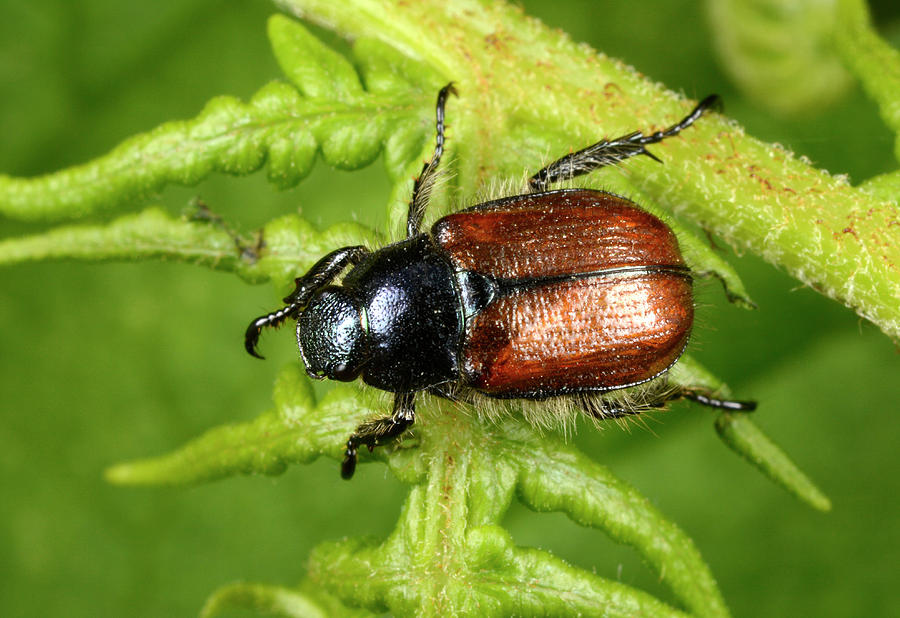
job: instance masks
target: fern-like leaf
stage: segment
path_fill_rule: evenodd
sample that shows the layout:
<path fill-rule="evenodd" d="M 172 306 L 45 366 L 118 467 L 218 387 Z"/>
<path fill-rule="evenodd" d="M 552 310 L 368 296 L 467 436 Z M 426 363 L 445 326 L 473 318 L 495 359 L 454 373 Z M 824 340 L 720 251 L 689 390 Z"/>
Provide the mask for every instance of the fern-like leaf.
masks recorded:
<path fill-rule="evenodd" d="M 282 6 L 353 38 L 356 66 L 286 17 L 273 16 L 268 29 L 276 56 L 289 81 L 267 84 L 247 103 L 228 97 L 215 99 L 193 120 L 169 123 L 132 139 L 92 163 L 33 179 L 0 178 L 0 213 L 24 220 L 56 221 L 79 218 L 139 202 L 172 184 L 195 184 L 211 173 L 247 174 L 265 167 L 269 180 L 280 189 L 296 185 L 319 157 L 334 168 L 358 169 L 383 154 L 392 187 L 387 206 L 392 227 L 402 220 L 413 176 L 430 153 L 435 90 L 455 80 L 461 95 L 451 103 L 448 166 L 454 173 L 434 194 L 432 215 L 475 201 L 496 178 L 508 183 L 539 167 L 547 155 L 682 116 L 689 104 L 617 62 L 577 45 L 504 4 L 473 0 L 406 3 L 383 0 L 283 0 Z M 383 448 L 361 459 L 382 461 L 411 488 L 396 529 L 383 543 L 354 539 L 320 546 L 311 557 L 308 582 L 296 590 L 245 583 L 224 588 L 211 598 L 204 613 L 211 616 L 226 607 L 249 607 L 291 615 L 337 614 L 348 605 L 370 612 L 423 615 L 604 613 L 608 615 L 728 615 L 723 599 L 693 543 L 636 491 L 554 435 L 542 435 L 514 416 L 490 425 L 465 408 L 442 401 L 426 401 L 413 434 L 392 449 Z M 671 223 L 694 270 L 719 277 L 732 301 L 753 305 L 735 271 L 667 212 L 685 215 L 739 247 L 752 250 L 867 317 L 893 337 L 900 337 L 900 278 L 895 205 L 883 201 L 897 185 L 896 172 L 857 189 L 778 148 L 752 139 L 722 117 L 707 116 L 688 133 L 653 147 L 666 164 L 638 160 L 594 178 L 584 179 L 630 196 Z M 320 234 L 298 216 L 288 215 L 266 224 L 256 243 L 239 239 L 210 223 L 175 218 L 154 208 L 100 225 L 70 225 L 0 243 L 0 263 L 67 258 L 95 261 L 169 259 L 230 271 L 250 281 L 270 280 L 280 289 L 328 250 L 347 244 L 378 244 L 384 240 L 358 226 L 341 225 Z M 118 465 L 107 471 L 110 482 L 129 485 L 196 484 L 243 473 L 280 474 L 289 464 L 308 463 L 322 455 L 339 459 L 346 438 L 359 423 L 386 410 L 385 396 L 344 384 L 317 401 L 301 369 L 294 364 L 279 374 L 273 410 L 250 422 L 215 428 L 170 455 Z M 572 567 L 546 552 L 516 546 L 502 527 L 503 516 L 515 496 L 535 511 L 557 511 L 635 548 L 669 588 L 682 609 L 672 607 L 642 591 Z M 716 426 L 726 443 L 788 490 L 817 508 L 828 509 L 828 500 L 747 418 L 721 414 Z M 877 43 L 858 1 L 842 0 L 847 19 L 839 48 L 849 57 L 884 58 L 893 76 L 900 62 Z M 728 392 L 720 381 L 686 356 L 670 374 L 674 382 Z M 862 75 L 894 129 L 893 82 Z"/>

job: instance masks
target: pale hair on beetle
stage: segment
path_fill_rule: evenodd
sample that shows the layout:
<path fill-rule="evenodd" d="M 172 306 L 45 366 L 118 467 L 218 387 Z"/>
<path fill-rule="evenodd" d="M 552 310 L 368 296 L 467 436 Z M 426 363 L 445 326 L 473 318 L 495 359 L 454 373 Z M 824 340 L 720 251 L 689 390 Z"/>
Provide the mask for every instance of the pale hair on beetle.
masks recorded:
<path fill-rule="evenodd" d="M 587 391 L 538 399 L 506 398 L 494 398 L 464 386 L 450 385 L 439 393 L 429 393 L 428 396 L 451 402 L 457 410 L 464 414 L 477 417 L 480 421 L 492 424 L 498 424 L 508 417 L 520 417 L 539 432 L 559 432 L 567 439 L 574 435 L 579 418 L 587 418 L 597 430 L 609 426 L 608 421 L 614 421 L 622 429 L 629 430 L 634 426 L 647 428 L 648 412 L 664 412 L 667 408 L 666 404 L 680 388 L 667 380 L 667 372 L 648 381 L 626 388 L 604 391 Z"/>

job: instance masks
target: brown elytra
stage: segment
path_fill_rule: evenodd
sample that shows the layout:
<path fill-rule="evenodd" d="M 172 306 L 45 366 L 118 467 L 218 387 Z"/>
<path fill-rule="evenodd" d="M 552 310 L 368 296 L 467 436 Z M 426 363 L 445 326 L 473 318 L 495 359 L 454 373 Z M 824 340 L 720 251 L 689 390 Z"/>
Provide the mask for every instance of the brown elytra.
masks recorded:
<path fill-rule="evenodd" d="M 570 392 L 612 390 L 644 382 L 661 374 L 679 358 L 687 342 L 693 321 L 692 279 L 680 253 L 675 235 L 661 220 L 622 197 L 605 192 L 579 189 L 507 197 L 441 218 L 432 228 L 433 237 L 455 268 L 479 273 L 498 283 L 496 297 L 481 310 L 467 319 L 461 352 L 461 377 L 466 384 L 493 397 L 544 397 Z"/>

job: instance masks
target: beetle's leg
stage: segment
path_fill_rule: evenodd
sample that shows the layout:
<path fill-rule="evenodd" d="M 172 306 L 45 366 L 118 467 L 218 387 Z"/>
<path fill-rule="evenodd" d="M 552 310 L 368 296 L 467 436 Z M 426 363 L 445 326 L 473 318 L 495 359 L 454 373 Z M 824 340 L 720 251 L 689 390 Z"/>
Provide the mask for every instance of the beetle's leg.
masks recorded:
<path fill-rule="evenodd" d="M 666 399 L 656 399 L 627 406 L 614 401 L 605 399 L 601 396 L 582 395 L 575 400 L 585 413 L 597 420 L 604 420 L 621 418 L 638 415 L 644 412 L 663 407 Z"/>
<path fill-rule="evenodd" d="M 576 398 L 577 404 L 590 416 L 598 420 L 614 419 L 637 415 L 651 410 L 664 408 L 667 402 L 680 399 L 688 399 L 707 406 L 731 411 L 750 412 L 756 409 L 757 403 L 753 401 L 725 400 L 715 397 L 713 392 L 708 389 L 697 387 L 678 387 L 673 389 L 669 389 L 645 400 L 626 405 L 594 395 L 581 395 Z"/>
<path fill-rule="evenodd" d="M 425 163 L 421 172 L 415 181 L 412 195 L 409 205 L 407 224 L 407 237 L 416 236 L 419 232 L 429 198 L 430 192 L 434 184 L 436 174 L 444 148 L 444 111 L 447 98 L 451 94 L 458 94 L 452 82 L 442 88 L 439 92 L 436 107 L 436 145 L 431 160 Z"/>
<path fill-rule="evenodd" d="M 636 408 L 628 408 L 621 406 L 603 404 L 599 406 L 585 406 L 584 409 L 590 416 L 598 420 L 602 420 L 615 419 L 638 415 L 648 410 L 648 407 Z"/>
<path fill-rule="evenodd" d="M 296 319 L 299 315 L 300 307 L 296 305 L 291 305 L 255 319 L 251 323 L 245 331 L 245 348 L 248 353 L 257 358 L 264 359 L 256 350 L 259 336 L 263 328 L 274 327 L 278 327 L 289 318 Z"/>
<path fill-rule="evenodd" d="M 448 400 L 455 403 L 466 404 L 472 404 L 474 400 L 473 393 L 470 389 L 459 388 L 458 384 L 450 383 L 444 383 L 427 388 L 427 391 L 431 394 Z"/>
<path fill-rule="evenodd" d="M 245 348 L 249 354 L 258 358 L 264 358 L 255 350 L 262 328 L 279 326 L 289 318 L 296 319 L 308 303 L 314 293 L 334 280 L 347 266 L 358 263 L 370 253 L 365 246 L 352 246 L 338 249 L 321 258 L 304 276 L 295 279 L 295 290 L 283 300 L 286 306 L 278 310 L 253 320 L 245 332 Z"/>
<path fill-rule="evenodd" d="M 725 400 L 714 397 L 712 392 L 706 389 L 686 387 L 682 387 L 676 393 L 676 397 L 688 399 L 702 404 L 711 407 L 734 411 L 753 412 L 757 407 L 757 402 L 753 401 L 729 400 Z"/>
<path fill-rule="evenodd" d="M 685 386 L 680 386 L 661 394 L 659 398 L 645 405 L 649 407 L 662 407 L 666 402 L 681 399 L 687 399 L 710 407 L 733 411 L 751 412 L 755 410 L 758 402 L 739 400 L 726 400 L 718 398 L 713 391 L 705 387 Z"/>
<path fill-rule="evenodd" d="M 603 140 L 579 151 L 566 155 L 542 169 L 529 179 L 529 187 L 532 192 L 545 190 L 550 184 L 562 180 L 567 180 L 593 171 L 608 165 L 613 165 L 635 155 L 645 155 L 659 162 L 657 157 L 647 150 L 646 146 L 676 135 L 690 126 L 708 110 L 720 106 L 720 98 L 716 95 L 710 95 L 704 99 L 682 120 L 664 131 L 658 131 L 648 135 L 636 131 L 612 140 Z"/>
<path fill-rule="evenodd" d="M 295 290 L 283 299 L 286 305 L 296 304 L 304 308 L 316 291 L 328 285 L 348 266 L 357 264 L 371 252 L 364 246 L 358 245 L 338 249 L 326 255 L 313 265 L 307 273 L 301 277 L 295 279 Z"/>
<path fill-rule="evenodd" d="M 341 468 L 341 477 L 349 480 L 354 475 L 357 459 L 357 451 L 360 446 L 365 446 L 371 451 L 377 446 L 381 445 L 401 435 L 414 423 L 415 417 L 414 401 L 415 393 L 397 393 L 395 396 L 392 415 L 367 421 L 359 426 L 347 441 L 345 455 Z"/>

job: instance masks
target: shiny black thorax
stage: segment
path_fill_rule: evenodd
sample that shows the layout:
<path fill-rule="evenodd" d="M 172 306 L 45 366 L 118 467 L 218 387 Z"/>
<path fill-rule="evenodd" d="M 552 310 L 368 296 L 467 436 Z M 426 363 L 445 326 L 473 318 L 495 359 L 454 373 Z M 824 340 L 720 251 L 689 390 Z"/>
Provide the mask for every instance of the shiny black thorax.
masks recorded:
<path fill-rule="evenodd" d="M 342 287 L 353 295 L 358 302 L 367 349 L 362 378 L 366 384 L 391 392 L 411 392 L 458 379 L 457 356 L 462 326 L 461 306 L 455 287 L 452 267 L 436 250 L 430 237 L 423 234 L 383 248 L 367 257 L 343 278 Z"/>

